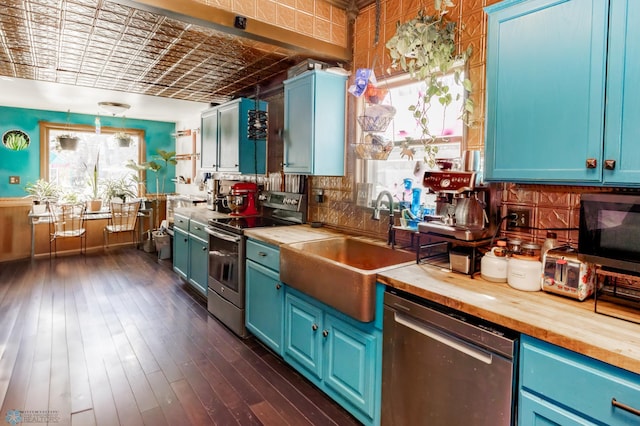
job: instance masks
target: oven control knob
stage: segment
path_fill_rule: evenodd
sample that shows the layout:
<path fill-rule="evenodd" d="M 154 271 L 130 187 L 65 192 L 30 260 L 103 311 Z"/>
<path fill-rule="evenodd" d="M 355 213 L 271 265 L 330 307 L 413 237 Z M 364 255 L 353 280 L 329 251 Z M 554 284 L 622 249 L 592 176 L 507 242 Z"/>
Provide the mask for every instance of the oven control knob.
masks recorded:
<path fill-rule="evenodd" d="M 441 187 L 443 188 L 447 188 L 451 185 L 451 181 L 448 179 L 446 178 L 441 181 Z"/>

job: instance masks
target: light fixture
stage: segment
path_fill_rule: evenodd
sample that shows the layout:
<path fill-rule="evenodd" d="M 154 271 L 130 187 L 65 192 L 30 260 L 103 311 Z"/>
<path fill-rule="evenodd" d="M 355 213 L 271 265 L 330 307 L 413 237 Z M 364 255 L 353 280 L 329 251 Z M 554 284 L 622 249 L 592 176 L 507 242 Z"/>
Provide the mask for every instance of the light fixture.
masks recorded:
<path fill-rule="evenodd" d="M 129 109 L 130 109 L 130 105 L 128 104 L 116 102 L 99 102 L 98 105 L 101 109 L 114 115 L 118 115 L 123 113 Z"/>

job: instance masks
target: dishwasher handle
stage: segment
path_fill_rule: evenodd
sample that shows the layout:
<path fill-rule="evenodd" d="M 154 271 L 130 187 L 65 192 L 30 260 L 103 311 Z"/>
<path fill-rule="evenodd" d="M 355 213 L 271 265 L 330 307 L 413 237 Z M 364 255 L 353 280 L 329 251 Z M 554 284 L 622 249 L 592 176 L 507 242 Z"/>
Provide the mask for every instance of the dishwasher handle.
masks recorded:
<path fill-rule="evenodd" d="M 463 341 L 454 338 L 434 328 L 429 327 L 411 317 L 400 312 L 394 311 L 394 320 L 399 324 L 409 328 L 428 337 L 476 359 L 486 364 L 491 365 L 493 357 L 491 353 L 479 349 L 472 345 L 468 344 Z"/>

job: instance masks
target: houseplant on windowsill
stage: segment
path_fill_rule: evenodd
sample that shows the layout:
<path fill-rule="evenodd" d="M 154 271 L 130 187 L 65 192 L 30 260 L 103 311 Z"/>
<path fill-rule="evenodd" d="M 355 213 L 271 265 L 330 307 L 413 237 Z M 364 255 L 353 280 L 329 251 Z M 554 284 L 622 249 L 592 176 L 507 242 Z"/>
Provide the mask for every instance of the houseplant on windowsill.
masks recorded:
<path fill-rule="evenodd" d="M 432 103 L 437 101 L 445 110 L 454 100 L 449 87 L 441 78 L 453 72 L 456 83 L 461 83 L 467 93 L 460 112 L 463 123 L 467 126 L 471 125 L 471 116 L 474 110 L 474 103 L 467 95 L 473 90 L 470 80 L 462 77 L 462 70 L 471 54 L 471 47 L 459 53 L 456 48 L 456 22 L 447 19 L 448 8 L 454 6 L 450 0 L 434 0 L 435 15 L 427 15 L 421 10 L 416 17 L 406 22 L 397 24 L 396 33 L 387 41 L 386 45 L 392 60 L 391 68 L 399 68 L 409 73 L 411 78 L 425 83 L 426 87 L 415 103 L 409 108 L 422 132 L 422 140 L 425 147 L 425 161 L 432 169 L 435 165 L 435 156 L 438 148 L 434 145 L 437 136 L 431 133 L 428 113 Z"/>
<path fill-rule="evenodd" d="M 26 196 L 33 199 L 33 203 L 32 212 L 35 214 L 43 214 L 46 212 L 48 203 L 51 202 L 56 201 L 60 194 L 60 188 L 55 184 L 40 178 L 34 183 L 29 183 L 25 186 L 25 190 L 29 195 Z"/>
<path fill-rule="evenodd" d="M 135 189 L 135 183 L 129 174 L 123 177 L 107 179 L 104 180 L 103 201 L 110 203 L 113 198 L 119 198 L 124 202 L 129 198 L 136 198 L 137 196 Z"/>
<path fill-rule="evenodd" d="M 89 174 L 88 172 L 87 183 L 90 191 L 89 196 L 89 200 L 86 201 L 88 211 L 100 211 L 102 207 L 102 187 L 101 183 L 99 179 L 98 167 L 99 161 L 99 152 L 98 154 L 93 169 Z"/>

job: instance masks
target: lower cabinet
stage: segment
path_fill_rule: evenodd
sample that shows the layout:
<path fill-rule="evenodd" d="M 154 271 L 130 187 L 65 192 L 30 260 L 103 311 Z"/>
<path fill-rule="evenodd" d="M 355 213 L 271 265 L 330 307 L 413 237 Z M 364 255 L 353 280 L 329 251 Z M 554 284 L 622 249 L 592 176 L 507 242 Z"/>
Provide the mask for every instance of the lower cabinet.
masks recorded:
<path fill-rule="evenodd" d="M 640 424 L 640 383 L 640 376 L 630 372 L 536 339 L 523 334 L 521 342 L 518 424 L 523 426 L 556 424 L 563 425 L 635 425 Z"/>
<path fill-rule="evenodd" d="M 285 301 L 284 359 L 325 392 L 349 411 L 359 420 L 365 424 L 380 424 L 380 408 L 382 333 L 381 327 L 375 322 L 369 323 L 361 323 L 312 298 L 286 286 Z"/>
<path fill-rule="evenodd" d="M 173 250 L 173 270 L 180 275 L 183 279 L 187 279 L 189 267 L 189 237 L 188 232 L 186 232 L 177 227 L 174 227 Z"/>
<path fill-rule="evenodd" d="M 284 313 L 284 287 L 279 278 L 279 248 L 249 239 L 246 245 L 247 258 L 246 267 L 246 328 L 281 357 L 284 325 L 283 317 Z"/>
<path fill-rule="evenodd" d="M 173 269 L 197 291 L 201 294 L 207 296 L 208 264 L 208 238 L 205 229 L 206 225 L 202 223 L 184 216 L 175 214 L 173 248 Z"/>
<path fill-rule="evenodd" d="M 194 235 L 190 235 L 189 240 L 189 273 L 188 281 L 197 291 L 206 296 L 207 294 L 208 266 L 208 241 L 202 239 Z"/>

